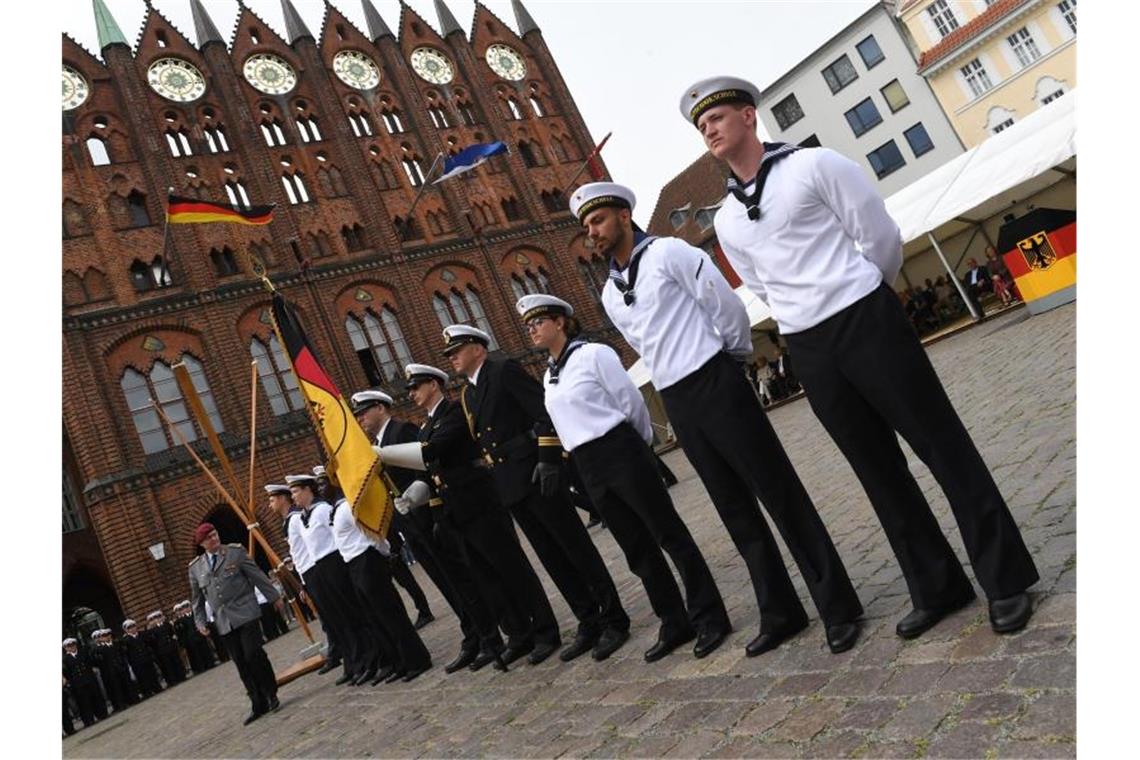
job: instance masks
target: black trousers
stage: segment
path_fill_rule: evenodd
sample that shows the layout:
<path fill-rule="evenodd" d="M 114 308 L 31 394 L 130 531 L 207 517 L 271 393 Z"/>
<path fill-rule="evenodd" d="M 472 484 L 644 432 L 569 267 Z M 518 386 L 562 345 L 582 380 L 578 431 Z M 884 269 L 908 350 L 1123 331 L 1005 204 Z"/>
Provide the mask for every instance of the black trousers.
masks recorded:
<path fill-rule="evenodd" d="M 885 285 L 811 329 L 786 336 L 811 407 L 847 459 L 865 489 L 902 569 L 914 606 L 927 609 L 950 605 L 969 593 L 970 583 L 909 469 L 895 434 L 899 433 L 931 471 L 947 497 L 978 581 L 989 598 L 1004 598 L 1023 591 L 1038 580 L 1038 574 L 1011 513 L 941 383 L 894 293 Z"/>
<path fill-rule="evenodd" d="M 118 669 L 109 666 L 105 669 L 101 668 L 101 673 L 108 697 L 115 711 L 117 712 L 138 701 L 138 694 L 126 668 Z M 134 690 L 133 696 L 130 694 Z"/>
<path fill-rule="evenodd" d="M 675 509 L 661 478 L 652 451 L 629 424 L 623 423 L 601 437 L 575 448 L 571 455 L 587 492 L 625 556 L 631 571 L 641 579 L 654 612 L 662 622 L 661 634 L 672 638 L 689 633 L 693 628 L 728 628 L 729 621 L 723 600 L 701 551 Z M 688 613 L 673 575 L 661 549 L 673 560 L 685 587 Z"/>
<path fill-rule="evenodd" d="M 71 684 L 72 690 L 80 716 L 85 726 L 90 726 L 98 719 L 105 719 L 107 715 L 106 702 L 95 678 L 91 676 L 77 681 Z"/>
<path fill-rule="evenodd" d="M 467 545 L 460 534 L 445 521 L 440 521 L 433 530 L 433 540 L 438 549 L 437 556 L 451 581 L 460 608 L 464 613 L 460 618 L 463 637 L 462 648 L 467 649 L 478 649 L 488 652 L 502 652 L 504 645 L 498 626 L 498 617 L 493 598 L 482 586 L 483 575 L 477 575 L 472 567 L 472 559 Z M 438 508 L 420 507 L 425 510 Z"/>
<path fill-rule="evenodd" d="M 479 645 L 479 634 L 468 603 L 457 587 L 456 576 L 467 572 L 462 564 L 447 555 L 453 550 L 434 536 L 435 525 L 426 507 L 419 507 L 405 517 L 402 527 L 407 527 L 405 538 L 420 564 L 458 618 L 463 636 L 463 646 L 476 649 Z"/>
<path fill-rule="evenodd" d="M 809 496 L 787 456 L 744 372 L 728 354 L 719 353 L 691 374 L 660 392 L 679 441 L 699 476 L 748 569 L 760 609 L 760 632 L 778 632 L 805 622 L 807 616 L 793 586 L 776 541 L 756 501 L 759 497 L 790 550 L 826 626 L 859 618 L 863 610 L 840 557 Z"/>
<path fill-rule="evenodd" d="M 185 680 L 186 676 L 185 667 L 176 644 L 175 646 L 156 653 L 156 658 L 167 686 L 171 686 Z"/>
<path fill-rule="evenodd" d="M 578 633 L 595 638 L 606 628 L 627 631 L 631 622 L 623 607 L 615 585 L 598 551 L 570 503 L 561 495 L 550 499 L 543 497 L 537 484 L 532 484 L 526 498 L 509 506 L 509 510 L 524 533 L 539 559 L 579 622 Z"/>
<path fill-rule="evenodd" d="M 431 667 L 430 655 L 407 615 L 404 605 L 394 587 L 388 559 L 371 547 L 347 563 L 350 578 L 362 602 L 361 611 L 371 623 L 371 627 L 383 633 L 386 651 L 390 664 L 398 670 L 404 671 Z"/>
<path fill-rule="evenodd" d="M 402 551 L 405 539 L 401 532 L 406 519 L 401 515 L 402 520 L 396 520 L 397 513 L 393 517 L 392 528 L 389 532 L 388 539 L 391 548 L 393 559 L 390 567 L 393 580 L 401 586 L 411 598 L 416 609 L 419 614 L 431 614 L 429 603 L 424 592 L 416 580 L 410 569 L 403 560 Z"/>
<path fill-rule="evenodd" d="M 262 633 L 259 620 L 252 620 L 222 635 L 224 644 L 238 671 L 240 677 L 250 698 L 253 711 L 262 712 L 268 709 L 269 704 L 277 693 L 276 677 L 268 657 L 262 647 Z"/>
<path fill-rule="evenodd" d="M 144 699 L 164 690 L 160 683 L 156 664 L 154 660 L 137 660 L 129 664 L 135 674 L 140 691 Z"/>
<path fill-rule="evenodd" d="M 306 582 L 316 594 L 317 603 L 325 626 L 330 630 L 330 635 L 334 637 L 343 660 L 345 673 L 359 674 L 372 665 L 378 653 L 378 643 L 369 635 L 359 614 L 360 604 L 348 575 L 347 568 L 339 552 L 333 551 L 318 560 L 308 572 L 312 575 L 311 582 L 307 577 Z"/>

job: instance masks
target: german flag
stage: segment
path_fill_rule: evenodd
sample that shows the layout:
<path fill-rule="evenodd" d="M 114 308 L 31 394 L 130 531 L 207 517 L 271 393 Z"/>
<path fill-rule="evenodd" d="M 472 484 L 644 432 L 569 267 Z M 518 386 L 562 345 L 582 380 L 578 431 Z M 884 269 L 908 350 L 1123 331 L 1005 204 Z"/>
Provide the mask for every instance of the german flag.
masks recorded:
<path fill-rule="evenodd" d="M 386 538 L 393 514 L 393 502 L 381 476 L 382 471 L 378 456 L 372 448 L 372 443 L 357 422 L 349 405 L 323 368 L 303 331 L 292 307 L 279 293 L 273 293 L 272 314 L 278 339 L 285 349 L 300 387 L 309 405 L 309 410 L 327 458 L 326 472 L 343 490 L 358 524 L 368 533 L 380 538 Z"/>
<path fill-rule="evenodd" d="M 272 221 L 275 206 L 254 206 L 248 209 L 240 209 L 229 205 L 172 195 L 168 197 L 167 223 L 209 223 L 216 222 L 252 225 L 265 225 Z"/>

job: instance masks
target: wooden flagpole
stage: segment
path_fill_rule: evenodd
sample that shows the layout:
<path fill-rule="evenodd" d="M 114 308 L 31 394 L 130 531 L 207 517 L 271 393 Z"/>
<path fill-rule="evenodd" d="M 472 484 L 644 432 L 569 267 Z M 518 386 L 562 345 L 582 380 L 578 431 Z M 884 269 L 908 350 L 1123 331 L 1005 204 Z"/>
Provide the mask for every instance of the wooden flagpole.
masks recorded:
<path fill-rule="evenodd" d="M 256 358 L 251 362 L 251 407 L 249 469 L 248 498 L 247 503 L 253 513 L 254 495 L 255 455 L 256 447 L 257 394 L 258 364 Z M 252 557 L 254 540 L 251 534 L 249 551 Z"/>

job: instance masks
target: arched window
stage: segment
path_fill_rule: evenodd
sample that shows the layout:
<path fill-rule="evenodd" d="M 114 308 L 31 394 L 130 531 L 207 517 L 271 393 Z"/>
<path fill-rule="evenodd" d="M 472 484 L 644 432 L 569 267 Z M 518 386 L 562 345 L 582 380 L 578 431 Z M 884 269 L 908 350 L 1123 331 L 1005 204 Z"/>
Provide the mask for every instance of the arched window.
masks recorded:
<path fill-rule="evenodd" d="M 63 203 L 63 238 L 69 238 L 86 235 L 91 232 L 86 220 L 82 206 L 78 203 L 70 199 L 65 199 Z"/>
<path fill-rule="evenodd" d="M 172 285 L 172 279 L 169 271 L 161 255 L 157 255 L 149 265 L 135 258 L 128 270 L 132 284 L 137 292 L 141 292 L 168 287 Z"/>
<path fill-rule="evenodd" d="M 319 258 L 329 256 L 333 254 L 331 243 L 327 234 L 323 231 L 313 233 L 309 233 L 310 248 L 314 258 Z"/>
<path fill-rule="evenodd" d="M 509 120 L 520 120 L 524 118 L 517 102 L 513 96 L 504 99 L 505 107 L 504 115 Z"/>
<path fill-rule="evenodd" d="M 423 234 L 417 219 L 415 217 L 411 217 L 406 220 L 401 217 L 397 216 L 393 218 L 393 224 L 399 234 L 402 241 L 407 242 L 423 238 Z"/>
<path fill-rule="evenodd" d="M 231 205 L 240 208 L 251 208 L 250 200 L 244 184 L 240 181 L 235 179 L 231 179 L 225 183 L 224 188 Z"/>
<path fill-rule="evenodd" d="M 475 112 L 470 103 L 464 100 L 456 103 L 456 108 L 464 125 L 470 127 L 475 126 L 478 122 Z"/>
<path fill-rule="evenodd" d="M 379 316 L 371 311 L 366 311 L 362 319 L 350 314 L 346 319 L 345 325 L 352 344 L 370 385 L 398 382 L 404 366 L 412 361 L 404 336 L 393 311 L 386 306 L 379 310 Z"/>
<path fill-rule="evenodd" d="M 344 241 L 349 252 L 353 252 L 365 249 L 367 244 L 364 233 L 364 229 L 358 223 L 354 223 L 351 227 L 347 225 L 341 227 L 341 234 Z"/>
<path fill-rule="evenodd" d="M 220 276 L 227 276 L 237 274 L 241 271 L 233 252 L 227 246 L 220 250 L 212 248 L 209 254 L 216 273 Z"/>
<path fill-rule="evenodd" d="M 511 197 L 509 198 L 504 198 L 501 202 L 502 209 L 508 221 L 514 221 L 521 220 L 523 216 L 516 198 Z"/>
<path fill-rule="evenodd" d="M 270 147 L 282 146 L 287 144 L 284 132 L 281 127 L 281 123 L 280 119 L 275 118 L 271 120 L 263 120 L 260 125 L 262 133 L 267 145 Z"/>
<path fill-rule="evenodd" d="M 512 274 L 509 279 L 509 283 L 516 301 L 524 297 L 528 292 L 521 280 L 517 275 Z"/>
<path fill-rule="evenodd" d="M 322 193 L 325 197 L 340 197 L 348 194 L 342 175 L 335 166 L 328 166 L 319 168 L 317 175 L 317 181 Z"/>
<path fill-rule="evenodd" d="M 303 181 L 303 176 L 301 172 L 297 171 L 292 173 L 286 173 L 282 175 L 282 181 L 285 192 L 291 204 L 296 205 L 302 203 L 306 203 L 310 201 L 310 197 L 306 187 Z"/>
<path fill-rule="evenodd" d="M 106 143 L 103 139 L 97 136 L 90 136 L 85 143 L 93 166 L 99 166 L 111 164 L 111 160 L 107 150 Z"/>
<path fill-rule="evenodd" d="M 403 156 L 401 161 L 410 184 L 414 187 L 418 187 L 424 183 L 425 175 L 420 160 L 408 144 L 402 144 Z"/>
<path fill-rule="evenodd" d="M 518 144 L 519 153 L 527 167 L 532 168 L 544 165 L 546 163 L 542 155 L 541 146 L 536 143 L 533 144 L 527 141 L 520 141 Z"/>
<path fill-rule="evenodd" d="M 996 106 L 989 109 L 986 127 L 987 131 L 996 134 L 1013 125 L 1015 121 L 1015 114 L 1004 107 Z"/>
<path fill-rule="evenodd" d="M 250 345 L 251 356 L 257 363 L 258 375 L 274 416 L 280 416 L 292 410 L 300 410 L 304 408 L 304 399 L 289 363 L 275 335 L 270 335 L 267 341 L 268 345 L 258 338 L 253 338 Z"/>
<path fill-rule="evenodd" d="M 1043 76 L 1038 81 L 1035 88 L 1035 98 L 1041 105 L 1045 105 L 1060 97 L 1065 94 L 1067 88 L 1062 82 L 1050 76 Z"/>
<path fill-rule="evenodd" d="M 433 124 L 437 129 L 444 128 L 448 128 L 451 126 L 446 109 L 437 103 L 429 103 L 427 110 Z"/>
<path fill-rule="evenodd" d="M 131 367 L 126 369 L 121 380 L 121 386 L 136 430 L 145 453 L 150 454 L 181 444 L 183 440 L 190 441 L 196 440 L 197 434 L 171 367 L 158 360 L 146 376 Z M 224 428 L 201 363 L 189 354 L 183 354 L 182 361 L 187 369 L 196 392 L 215 431 L 223 432 Z M 171 423 L 165 429 L 155 408 L 157 403 Z"/>
<path fill-rule="evenodd" d="M 178 129 L 167 129 L 165 133 L 166 140 L 171 154 L 174 157 L 191 156 L 193 152 L 187 135 L 185 129 L 182 128 Z"/>
<path fill-rule="evenodd" d="M 323 139 L 319 130 L 316 117 L 297 117 L 295 120 L 296 125 L 303 142 L 307 143 L 312 142 L 319 141 Z"/>
<path fill-rule="evenodd" d="M 446 296 L 437 292 L 433 296 L 433 308 L 443 328 L 451 324 L 464 323 L 473 324 L 487 333 L 490 337 L 489 350 L 496 350 L 498 345 L 480 298 L 473 288 L 469 287 L 462 292 L 454 289 L 447 291 Z"/>
<path fill-rule="evenodd" d="M 542 107 L 541 102 L 537 94 L 532 94 L 529 99 L 532 109 L 537 117 L 542 117 L 546 115 L 544 110 Z"/>
<path fill-rule="evenodd" d="M 551 146 L 555 156 L 559 162 L 566 162 L 571 160 L 563 140 L 556 136 L 551 138 Z"/>
<path fill-rule="evenodd" d="M 229 152 L 229 148 L 224 129 L 221 125 L 212 125 L 203 128 L 203 132 L 209 151 L 212 153 Z"/>
<path fill-rule="evenodd" d="M 556 189 L 548 191 L 545 190 L 540 193 L 541 200 L 546 210 L 552 213 L 558 213 L 568 210 L 568 207 L 560 189 Z"/>
<path fill-rule="evenodd" d="M 373 132 L 372 128 L 365 112 L 349 112 L 348 117 L 353 134 L 358 137 L 367 136 L 371 136 Z"/>
<path fill-rule="evenodd" d="M 145 196 L 137 190 L 132 190 L 127 196 L 126 200 L 128 213 L 131 227 L 149 226 L 151 222 L 146 204 Z"/>
<path fill-rule="evenodd" d="M 390 110 L 386 109 L 381 111 L 381 117 L 388 134 L 396 134 L 404 132 L 404 126 L 400 117 L 398 109 L 392 109 Z"/>

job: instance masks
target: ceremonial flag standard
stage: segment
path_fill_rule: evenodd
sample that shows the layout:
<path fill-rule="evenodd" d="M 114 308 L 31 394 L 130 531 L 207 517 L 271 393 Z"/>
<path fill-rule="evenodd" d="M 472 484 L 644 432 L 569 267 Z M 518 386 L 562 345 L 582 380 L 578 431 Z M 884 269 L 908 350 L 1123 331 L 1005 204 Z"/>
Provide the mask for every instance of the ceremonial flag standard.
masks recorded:
<path fill-rule="evenodd" d="M 476 144 L 463 149 L 455 155 L 445 158 L 444 173 L 432 183 L 435 184 L 459 175 L 475 168 L 493 156 L 508 152 L 506 144 L 500 141 L 489 143 Z"/>
<path fill-rule="evenodd" d="M 273 293 L 272 314 L 279 341 L 285 349 L 302 392 L 307 400 L 312 417 L 327 457 L 326 472 L 342 489 L 359 526 L 379 538 L 386 538 L 393 514 L 393 501 L 381 477 L 381 465 L 369 439 L 355 419 L 350 407 L 322 366 L 301 327 L 292 306 L 278 293 Z"/>
<path fill-rule="evenodd" d="M 167 223 L 208 223 L 217 222 L 253 225 L 264 225 L 272 221 L 275 205 L 255 206 L 245 209 L 224 204 L 171 195 L 168 198 Z"/>

